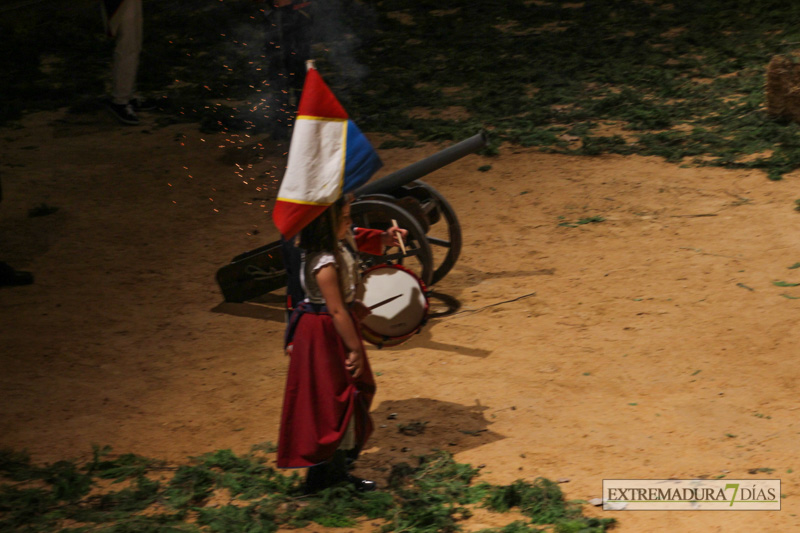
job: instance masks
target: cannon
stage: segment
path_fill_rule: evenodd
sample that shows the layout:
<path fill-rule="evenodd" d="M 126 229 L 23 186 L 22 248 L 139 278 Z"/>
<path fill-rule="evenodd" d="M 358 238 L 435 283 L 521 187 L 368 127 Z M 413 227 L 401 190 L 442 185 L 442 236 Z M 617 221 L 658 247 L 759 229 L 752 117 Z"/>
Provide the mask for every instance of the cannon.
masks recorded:
<path fill-rule="evenodd" d="M 399 264 L 414 271 L 428 287 L 443 279 L 455 264 L 460 254 L 462 243 L 460 226 L 454 210 L 444 197 L 430 185 L 418 179 L 487 146 L 487 134 L 482 131 L 475 135 L 426 158 L 360 187 L 354 193 L 355 199 L 351 205 L 351 214 L 354 224 L 360 227 L 386 230 L 395 219 L 399 226 L 408 230 L 405 255 L 394 248 L 381 256 L 359 253 L 362 270 L 381 263 Z M 219 269 L 216 278 L 226 301 L 231 302 L 247 301 L 287 285 L 287 275 L 283 264 L 282 241 L 276 241 L 234 257 L 229 264 Z"/>

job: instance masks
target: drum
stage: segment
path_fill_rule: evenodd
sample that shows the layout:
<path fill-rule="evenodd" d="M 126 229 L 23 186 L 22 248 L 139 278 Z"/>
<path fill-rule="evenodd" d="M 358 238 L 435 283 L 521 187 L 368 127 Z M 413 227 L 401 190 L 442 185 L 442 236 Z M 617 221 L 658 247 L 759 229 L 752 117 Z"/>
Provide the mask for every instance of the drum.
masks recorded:
<path fill-rule="evenodd" d="M 399 265 L 382 264 L 373 266 L 362 273 L 362 284 L 356 296 L 371 309 L 371 313 L 360 322 L 364 339 L 378 347 L 399 345 L 419 331 L 427 319 L 429 305 L 425 284 L 410 270 Z"/>

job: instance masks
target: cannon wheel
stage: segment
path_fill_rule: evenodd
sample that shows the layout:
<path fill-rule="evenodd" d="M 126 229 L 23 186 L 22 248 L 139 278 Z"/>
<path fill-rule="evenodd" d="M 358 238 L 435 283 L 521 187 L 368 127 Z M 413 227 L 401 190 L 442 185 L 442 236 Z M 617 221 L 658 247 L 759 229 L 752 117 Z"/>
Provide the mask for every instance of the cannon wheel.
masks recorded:
<path fill-rule="evenodd" d="M 434 275 L 432 251 L 424 231 L 420 225 L 409 212 L 391 202 L 377 199 L 355 200 L 351 206 L 351 216 L 355 225 L 359 227 L 385 230 L 391 227 L 393 219 L 397 221 L 398 225 L 409 232 L 405 243 L 407 252 L 405 257 L 398 248 L 391 248 L 382 256 L 375 256 L 368 254 L 360 254 L 362 269 L 381 263 L 400 264 L 410 269 L 419 276 L 426 285 L 430 285 Z"/>
<path fill-rule="evenodd" d="M 460 224 L 453 209 L 449 203 L 435 188 L 424 182 L 418 180 L 410 184 L 423 187 L 433 200 L 436 205 L 428 205 L 423 201 L 423 208 L 426 212 L 438 208 L 444 217 L 447 228 L 447 238 L 428 236 L 427 239 L 430 245 L 447 249 L 446 255 L 434 272 L 432 280 L 433 285 L 445 277 L 454 266 L 460 255 L 462 244 L 462 237 Z M 431 226 L 435 225 L 431 220 Z"/>

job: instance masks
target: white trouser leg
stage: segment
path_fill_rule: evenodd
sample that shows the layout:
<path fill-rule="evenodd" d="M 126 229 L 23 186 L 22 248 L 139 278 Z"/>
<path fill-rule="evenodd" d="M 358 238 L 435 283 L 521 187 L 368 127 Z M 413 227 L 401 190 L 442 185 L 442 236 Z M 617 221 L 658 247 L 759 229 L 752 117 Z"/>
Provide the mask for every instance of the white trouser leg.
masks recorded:
<path fill-rule="evenodd" d="M 112 99 L 115 104 L 127 104 L 133 97 L 135 92 L 137 71 L 142 44 L 142 7 L 141 0 L 124 0 L 112 20 L 110 28 L 112 35 L 116 35 L 116 44 L 113 57 L 112 76 Z"/>
<path fill-rule="evenodd" d="M 350 420 L 344 436 L 338 448 L 340 450 L 350 450 L 356 447 L 357 443 L 356 444 L 354 421 L 354 414 Z"/>

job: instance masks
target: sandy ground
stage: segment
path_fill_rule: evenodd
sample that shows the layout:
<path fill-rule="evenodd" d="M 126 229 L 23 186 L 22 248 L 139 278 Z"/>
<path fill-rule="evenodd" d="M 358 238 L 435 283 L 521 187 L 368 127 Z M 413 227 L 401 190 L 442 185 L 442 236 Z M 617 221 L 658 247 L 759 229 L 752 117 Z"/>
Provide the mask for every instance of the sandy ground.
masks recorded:
<path fill-rule="evenodd" d="M 372 410 L 378 427 L 358 471 L 383 483 L 391 465 L 436 448 L 451 450 L 459 461 L 483 466 L 481 479 L 502 484 L 541 476 L 562 481 L 568 499 L 598 498 L 605 478 L 780 478 L 784 496 L 781 512 L 608 512 L 586 505 L 587 514 L 617 517 L 620 531 L 786 531 L 800 529 L 797 387 L 800 287 L 777 287 L 773 281 L 800 282 L 800 246 L 794 200 L 800 197 L 798 174 L 773 183 L 757 172 L 678 167 L 650 157 L 569 157 L 506 147 L 498 158 L 469 156 L 425 178 L 451 202 L 461 221 L 465 248 L 454 270 L 434 289 L 460 301 L 462 313 L 430 320 L 423 332 L 399 347 L 369 350 L 380 387 Z M 285 147 L 245 136 L 201 134 L 192 124 L 155 128 L 151 116 L 139 127 L 120 127 L 104 114 L 75 116 L 61 112 L 30 115 L 20 129 L 2 129 L 0 168 L 5 199 L 0 207 L 0 258 L 37 276 L 32 286 L 0 289 L 0 385 L 3 397 L 0 446 L 28 450 L 37 462 L 89 456 L 92 444 L 174 461 L 226 447 L 242 454 L 258 443 L 276 440 L 287 360 L 282 354 L 282 297 L 278 292 L 244 304 L 224 303 L 213 274 L 234 256 L 277 238 L 267 212 Z M 382 151 L 384 175 L 443 148 L 432 146 Z M 427 422 L 421 435 L 400 435 L 397 424 Z M 500 523 L 484 512 L 466 525 L 470 530 Z M 42 204 L 59 208 L 55 214 L 30 218 L 27 210 Z M 565 226 L 591 216 L 603 216 L 604 222 Z"/>

